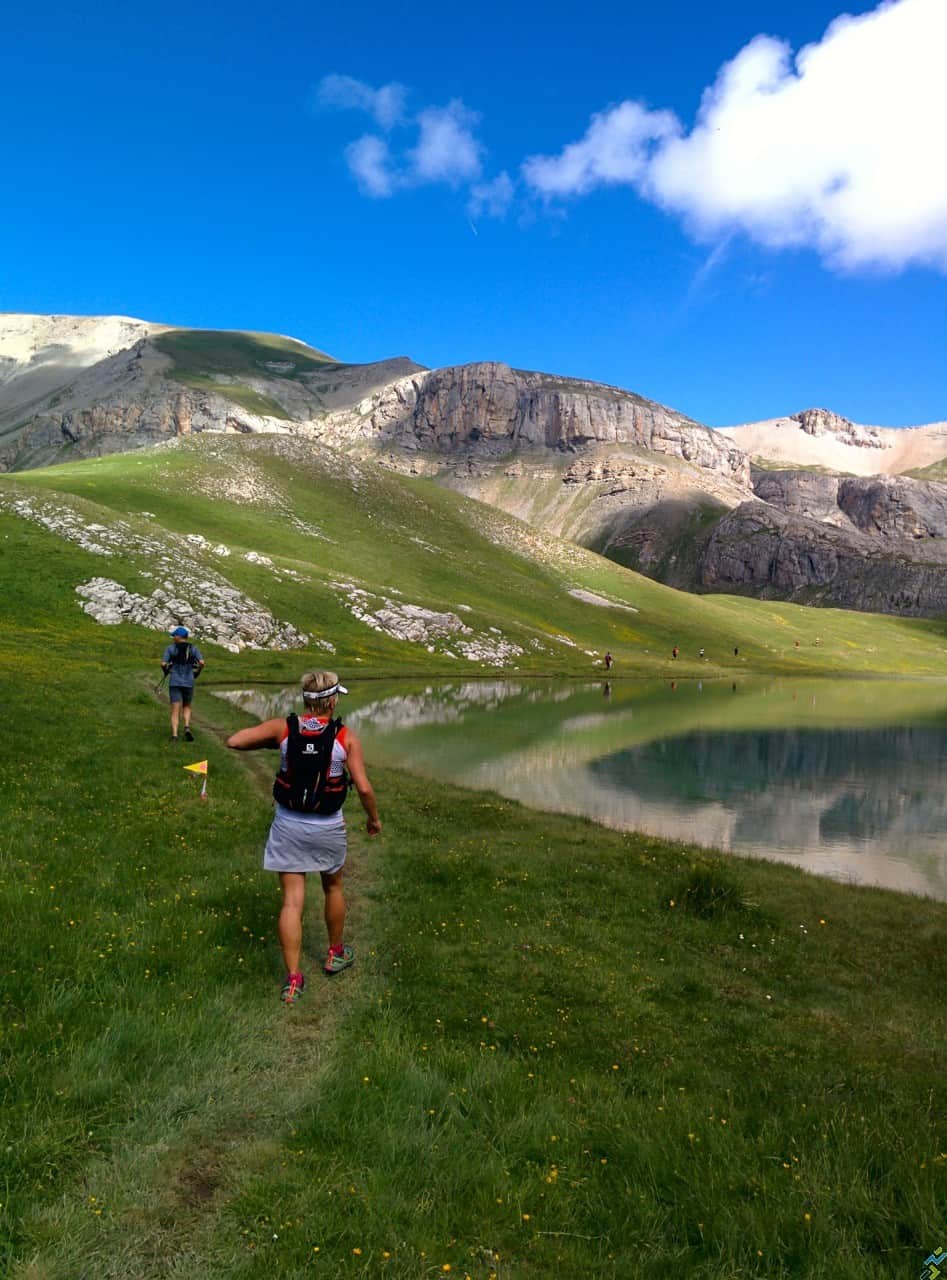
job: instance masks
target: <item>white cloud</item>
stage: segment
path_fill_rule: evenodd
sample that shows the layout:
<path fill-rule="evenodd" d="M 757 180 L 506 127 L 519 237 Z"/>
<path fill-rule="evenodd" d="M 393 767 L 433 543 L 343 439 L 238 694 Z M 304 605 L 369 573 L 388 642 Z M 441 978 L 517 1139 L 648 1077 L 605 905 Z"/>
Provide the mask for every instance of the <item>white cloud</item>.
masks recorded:
<path fill-rule="evenodd" d="M 644 175 L 653 143 L 673 135 L 680 127 L 673 113 L 649 111 L 639 103 L 627 101 L 604 112 L 595 114 L 585 135 L 580 141 L 568 145 L 556 157 L 536 156 L 528 158 L 522 166 L 526 182 L 545 196 L 584 194 L 597 185 L 616 183 L 637 184 Z"/>
<path fill-rule="evenodd" d="M 421 111 L 417 118 L 420 130 L 418 144 L 408 153 L 409 171 L 412 179 L 418 183 L 442 181 L 454 186 L 477 178 L 481 171 L 482 146 L 473 135 L 472 128 L 479 120 L 478 115 L 468 110 L 460 100 L 454 99 L 444 107 L 428 107 Z"/>
<path fill-rule="evenodd" d="M 388 147 L 384 140 L 373 135 L 364 135 L 346 148 L 345 156 L 349 168 L 363 193 L 375 197 L 386 197 L 392 194 L 398 184 L 398 178 L 391 166 L 391 159 Z"/>
<path fill-rule="evenodd" d="M 427 106 L 411 118 L 405 115 L 406 89 L 394 81 L 377 89 L 352 77 L 332 73 L 323 78 L 317 89 L 318 102 L 324 106 L 358 109 L 372 116 L 387 133 L 399 127 L 416 129 L 416 143 L 395 153 L 388 141 L 373 134 L 366 134 L 350 144 L 345 151 L 346 161 L 362 192 L 372 197 L 383 198 L 405 189 L 433 183 L 444 183 L 455 188 L 475 182 L 481 175 L 484 149 L 473 131 L 480 118 L 456 98 L 444 106 Z M 499 186 L 488 198 L 492 208 L 501 199 Z"/>
<path fill-rule="evenodd" d="M 688 134 L 672 114 L 627 101 L 594 116 L 585 136 L 553 157 L 530 157 L 523 165 L 524 179 L 544 196 L 578 195 L 608 183 L 625 183 L 683 219 L 698 237 L 709 240 L 740 230 L 769 247 L 814 246 L 833 266 L 898 268 L 924 263 L 947 270 L 947 178 L 943 139 L 947 110 L 947 80 L 942 65 L 947 42 L 947 0 L 888 0 L 869 14 L 838 17 L 819 42 L 803 48 L 794 59 L 790 45 L 767 36 L 756 37 L 723 67 L 704 97 L 694 127 Z"/>
<path fill-rule="evenodd" d="M 320 81 L 317 91 L 317 97 L 320 104 L 324 106 L 362 110 L 370 114 L 381 128 L 389 130 L 403 121 L 405 112 L 406 88 L 397 82 L 391 82 L 376 89 L 366 83 L 349 76 L 338 74 L 329 74 Z"/>
<path fill-rule="evenodd" d="M 475 218 L 485 216 L 500 218 L 504 217 L 512 202 L 514 191 L 514 184 L 508 173 L 504 170 L 492 180 L 472 186 L 468 206 L 468 213 Z"/>

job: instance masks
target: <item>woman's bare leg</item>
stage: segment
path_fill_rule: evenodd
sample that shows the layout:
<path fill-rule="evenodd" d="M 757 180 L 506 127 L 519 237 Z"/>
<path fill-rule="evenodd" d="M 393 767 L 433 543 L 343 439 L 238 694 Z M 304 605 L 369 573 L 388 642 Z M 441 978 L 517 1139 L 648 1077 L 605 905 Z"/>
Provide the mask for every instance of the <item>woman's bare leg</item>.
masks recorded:
<path fill-rule="evenodd" d="M 342 946 L 346 908 L 343 891 L 343 868 L 333 873 L 321 873 L 322 886 L 325 896 L 325 909 L 324 914 L 330 948 Z"/>
<path fill-rule="evenodd" d="M 305 891 L 305 874 L 280 872 L 279 876 L 282 893 L 282 903 L 278 923 L 278 934 L 287 974 L 300 973 L 302 937 L 302 919 Z"/>

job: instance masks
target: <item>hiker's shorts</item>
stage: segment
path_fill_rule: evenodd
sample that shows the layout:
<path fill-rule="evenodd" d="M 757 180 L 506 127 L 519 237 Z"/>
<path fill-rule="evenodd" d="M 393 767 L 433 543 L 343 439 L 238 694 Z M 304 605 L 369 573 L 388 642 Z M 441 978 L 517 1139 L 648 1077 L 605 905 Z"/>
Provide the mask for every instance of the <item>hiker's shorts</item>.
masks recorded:
<path fill-rule="evenodd" d="M 298 813 L 277 804 L 264 852 L 263 868 L 275 872 L 323 873 L 333 874 L 345 863 L 347 848 L 346 828 L 341 811 L 331 816 Z"/>
<path fill-rule="evenodd" d="M 194 692 L 193 687 L 187 687 L 176 685 L 169 686 L 169 699 L 170 703 L 181 703 L 185 706 L 190 706 L 192 702 Z"/>

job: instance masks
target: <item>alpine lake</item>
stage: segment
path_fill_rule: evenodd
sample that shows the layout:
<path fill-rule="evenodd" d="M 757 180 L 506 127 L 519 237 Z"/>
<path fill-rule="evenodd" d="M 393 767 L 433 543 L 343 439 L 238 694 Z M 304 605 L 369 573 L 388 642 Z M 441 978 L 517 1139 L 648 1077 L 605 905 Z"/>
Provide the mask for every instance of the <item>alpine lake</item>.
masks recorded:
<path fill-rule="evenodd" d="M 797 865 L 815 874 L 947 900 L 947 682 L 765 679 L 666 681 L 622 679 L 587 681 L 533 679 L 361 682 L 353 672 L 339 714 L 362 738 L 369 772 L 373 763 L 399 767 L 430 778 L 499 793 L 536 809 L 582 815 L 609 826 Z M 272 687 L 213 691 L 260 720 L 302 709 L 297 689 Z M 396 797 L 379 796 L 382 818 Z"/>

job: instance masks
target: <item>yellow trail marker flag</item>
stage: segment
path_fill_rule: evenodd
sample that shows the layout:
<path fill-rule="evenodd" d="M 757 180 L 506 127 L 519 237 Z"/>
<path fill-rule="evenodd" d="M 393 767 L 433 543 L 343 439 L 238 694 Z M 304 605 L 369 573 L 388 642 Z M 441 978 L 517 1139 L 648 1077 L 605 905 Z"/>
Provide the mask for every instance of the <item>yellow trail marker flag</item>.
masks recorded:
<path fill-rule="evenodd" d="M 187 770 L 204 775 L 204 778 L 200 794 L 200 799 L 207 800 L 207 784 L 208 762 L 209 761 L 205 760 L 197 763 L 182 766 Z"/>

